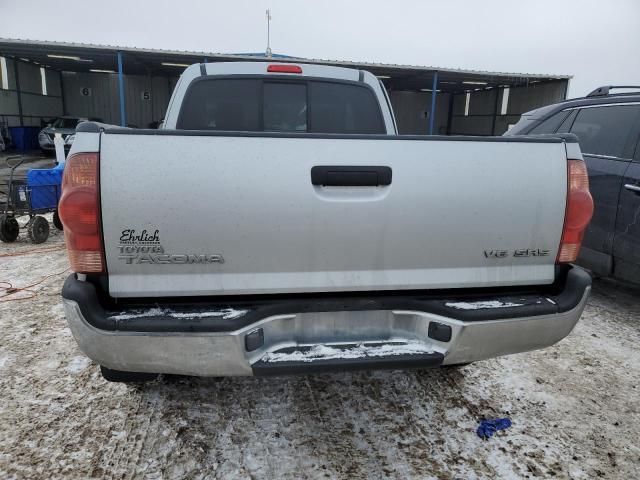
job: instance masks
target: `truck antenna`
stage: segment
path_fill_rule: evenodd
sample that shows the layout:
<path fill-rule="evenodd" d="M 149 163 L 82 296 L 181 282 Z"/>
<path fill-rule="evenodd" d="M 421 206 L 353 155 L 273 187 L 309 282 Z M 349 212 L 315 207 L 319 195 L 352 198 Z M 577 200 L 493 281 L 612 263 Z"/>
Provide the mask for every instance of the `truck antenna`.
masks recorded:
<path fill-rule="evenodd" d="M 272 56 L 272 52 L 270 46 L 270 22 L 271 20 L 270 9 L 266 9 L 267 27 L 267 40 L 266 57 L 270 57 Z"/>

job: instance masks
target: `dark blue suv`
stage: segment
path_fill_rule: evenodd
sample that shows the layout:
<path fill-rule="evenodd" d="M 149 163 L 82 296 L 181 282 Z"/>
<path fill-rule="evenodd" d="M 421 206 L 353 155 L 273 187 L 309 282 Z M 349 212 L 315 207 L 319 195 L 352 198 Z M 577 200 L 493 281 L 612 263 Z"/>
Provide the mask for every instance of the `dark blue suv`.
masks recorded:
<path fill-rule="evenodd" d="M 523 114 L 519 122 L 504 135 L 522 135 L 564 133 L 572 133 L 578 136 L 588 171 L 591 191 L 595 205 L 593 218 L 585 235 L 578 263 L 598 274 L 640 284 L 640 87 L 621 87 L 608 86 L 598 88 L 585 97 L 568 100 Z M 636 89 L 638 93 L 610 93 L 615 89 Z"/>

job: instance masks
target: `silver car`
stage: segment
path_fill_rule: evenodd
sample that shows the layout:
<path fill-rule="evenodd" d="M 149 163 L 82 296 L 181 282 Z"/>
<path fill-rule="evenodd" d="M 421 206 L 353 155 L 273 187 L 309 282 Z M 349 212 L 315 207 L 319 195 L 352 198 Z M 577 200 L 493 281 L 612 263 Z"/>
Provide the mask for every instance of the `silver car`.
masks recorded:
<path fill-rule="evenodd" d="M 75 131 L 78 124 L 85 121 L 101 122 L 101 120 L 96 118 L 92 118 L 67 116 L 63 116 L 58 118 L 41 131 L 38 136 L 39 145 L 43 153 L 51 153 L 55 152 L 54 138 L 56 133 L 60 133 L 65 143 L 65 150 L 69 150 L 75 138 Z"/>

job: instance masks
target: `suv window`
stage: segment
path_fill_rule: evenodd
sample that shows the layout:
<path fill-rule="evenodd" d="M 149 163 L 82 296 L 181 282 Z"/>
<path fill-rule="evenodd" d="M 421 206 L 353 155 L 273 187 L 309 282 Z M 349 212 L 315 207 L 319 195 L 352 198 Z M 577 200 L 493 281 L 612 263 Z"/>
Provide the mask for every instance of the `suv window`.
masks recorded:
<path fill-rule="evenodd" d="M 621 157 L 625 156 L 625 148 L 630 134 L 636 123 L 636 119 L 640 113 L 640 105 L 623 105 L 619 106 L 609 106 L 586 108 L 580 109 L 570 131 L 578 136 L 582 153 Z"/>
<path fill-rule="evenodd" d="M 177 129 L 198 130 L 258 131 L 367 134 L 381 134 L 386 133 L 378 102 L 373 92 L 363 85 L 323 81 L 281 81 L 269 78 L 236 79 L 208 79 L 197 81 L 190 86 L 183 102 L 177 124 Z"/>
<path fill-rule="evenodd" d="M 578 112 L 578 110 L 572 110 L 570 113 L 562 123 L 557 130 L 556 133 L 569 133 L 572 125 Z"/>
<path fill-rule="evenodd" d="M 571 112 L 567 111 L 562 111 L 555 114 L 550 117 L 542 122 L 530 131 L 528 134 L 548 134 L 555 133 L 558 127 L 559 127 L 569 114 Z"/>

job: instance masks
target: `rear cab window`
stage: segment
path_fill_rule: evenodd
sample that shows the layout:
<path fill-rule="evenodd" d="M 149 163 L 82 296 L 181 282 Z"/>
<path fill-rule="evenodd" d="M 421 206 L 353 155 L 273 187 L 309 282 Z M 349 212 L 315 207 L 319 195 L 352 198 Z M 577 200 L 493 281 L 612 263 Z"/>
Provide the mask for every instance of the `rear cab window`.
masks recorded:
<path fill-rule="evenodd" d="M 377 98 L 370 87 L 353 82 L 304 79 L 298 80 L 270 78 L 203 78 L 194 81 L 187 90 L 176 125 L 176 129 L 264 132 L 330 133 L 339 134 L 385 134 L 386 130 Z"/>
<path fill-rule="evenodd" d="M 307 121 L 308 114 L 307 109 L 307 85 L 303 83 L 288 83 L 266 82 L 263 85 L 263 130 L 269 132 L 308 132 Z"/>
<path fill-rule="evenodd" d="M 262 126 L 260 119 L 262 96 L 260 81 L 249 79 L 220 79 L 218 80 L 196 81 L 190 86 L 181 108 L 177 128 L 189 130 L 224 130 L 259 131 Z"/>

